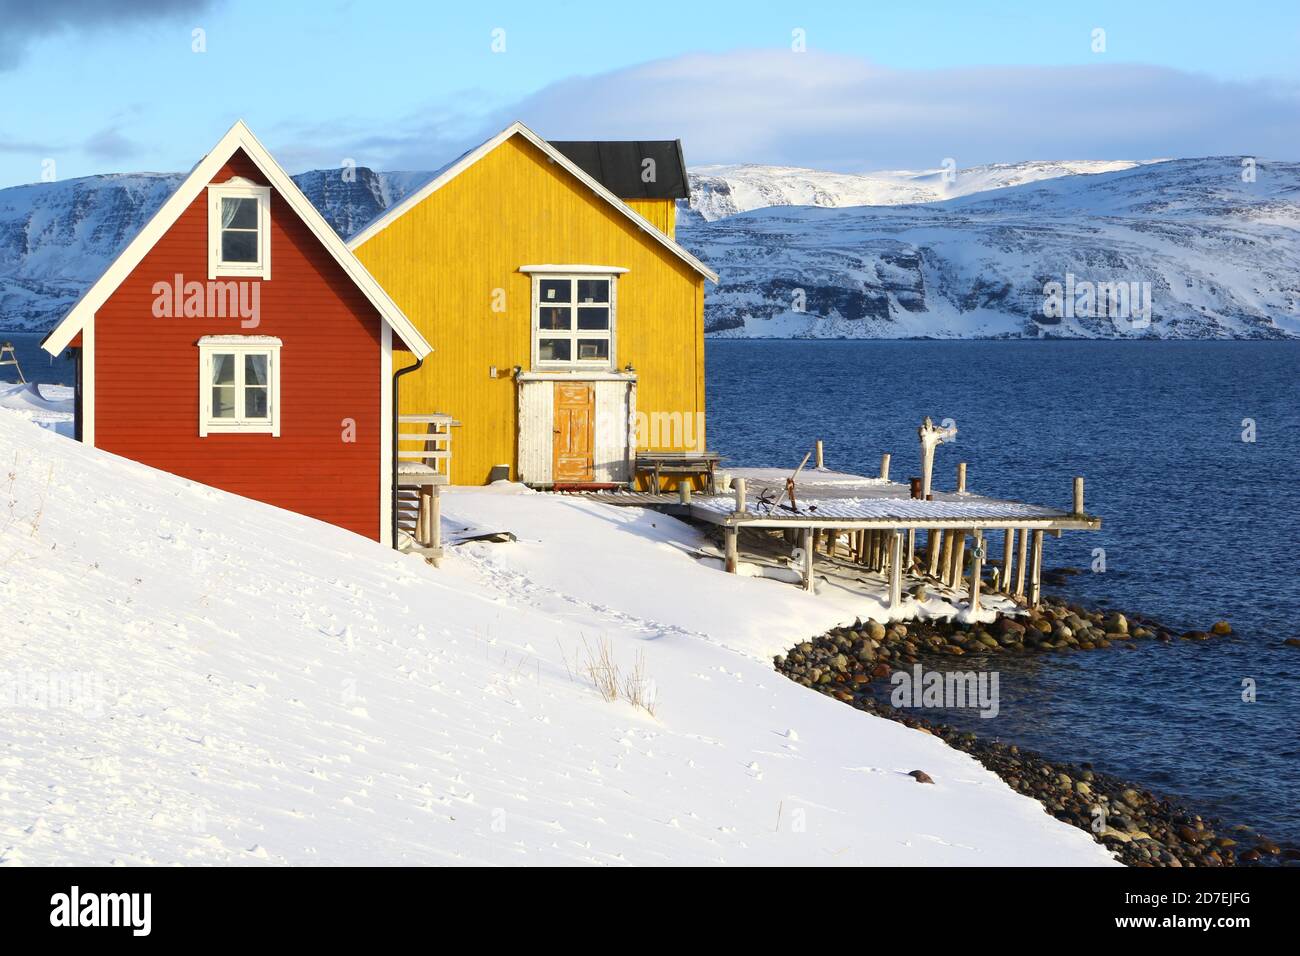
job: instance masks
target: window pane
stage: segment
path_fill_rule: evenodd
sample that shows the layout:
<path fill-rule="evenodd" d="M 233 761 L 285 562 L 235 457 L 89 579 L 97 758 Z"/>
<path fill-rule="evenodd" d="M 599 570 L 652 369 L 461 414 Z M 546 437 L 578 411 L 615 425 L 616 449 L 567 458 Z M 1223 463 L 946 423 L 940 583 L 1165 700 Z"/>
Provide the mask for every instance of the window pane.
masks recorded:
<path fill-rule="evenodd" d="M 605 339 L 579 339 L 578 344 L 578 360 L 585 361 L 607 360 L 609 341 Z"/>
<path fill-rule="evenodd" d="M 235 418 L 235 388 L 232 384 L 228 386 L 213 386 L 212 391 L 212 413 L 214 418 Z"/>
<path fill-rule="evenodd" d="M 539 341 L 539 356 L 542 361 L 571 361 L 571 341 L 567 339 L 548 339 L 544 338 Z"/>
<path fill-rule="evenodd" d="M 216 385 L 233 385 L 235 381 L 235 356 L 231 354 L 213 354 L 212 359 L 212 366 L 213 370 L 212 383 Z"/>
<path fill-rule="evenodd" d="M 245 386 L 245 418 L 266 418 L 268 405 L 268 389 L 263 386 Z"/>
<path fill-rule="evenodd" d="M 245 354 L 244 368 L 245 384 L 263 386 L 268 384 L 267 376 L 268 356 L 264 354 Z"/>
<path fill-rule="evenodd" d="M 583 330 L 607 330 L 609 326 L 609 311 L 607 307 L 578 307 L 578 329 Z"/>
<path fill-rule="evenodd" d="M 541 303 L 567 303 L 571 301 L 570 297 L 572 284 L 571 280 L 565 279 L 542 279 L 539 284 L 539 294 Z"/>
<path fill-rule="evenodd" d="M 539 310 L 539 328 L 546 330 L 569 330 L 571 326 L 571 308 L 567 306 L 541 306 Z"/>
<path fill-rule="evenodd" d="M 245 231 L 227 230 L 222 232 L 222 262 L 254 263 L 258 262 L 258 235 L 256 231 Z"/>
<path fill-rule="evenodd" d="M 222 201 L 222 228 L 249 229 L 256 230 L 258 226 L 258 220 L 257 199 L 242 197 L 238 198 L 224 197 Z"/>
<path fill-rule="evenodd" d="M 585 279 L 577 281 L 578 291 L 578 303 L 609 303 L 609 279 Z"/>

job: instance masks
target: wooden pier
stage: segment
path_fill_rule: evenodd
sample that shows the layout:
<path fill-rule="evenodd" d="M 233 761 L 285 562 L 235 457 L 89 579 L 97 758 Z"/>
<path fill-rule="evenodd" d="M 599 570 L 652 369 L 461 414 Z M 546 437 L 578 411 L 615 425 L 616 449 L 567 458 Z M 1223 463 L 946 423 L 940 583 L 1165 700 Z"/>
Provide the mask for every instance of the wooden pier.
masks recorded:
<path fill-rule="evenodd" d="M 933 448 L 956 431 L 935 429 L 928 421 L 921 427 L 923 479 L 906 484 L 889 480 L 890 454 L 883 455 L 879 476 L 867 477 L 816 467 L 790 471 L 767 468 L 729 468 L 730 490 L 713 496 L 694 493 L 687 487 L 672 495 L 624 491 L 589 493 L 583 497 L 615 505 L 648 507 L 719 528 L 723 534 L 725 570 L 736 572 L 743 531 L 759 552 L 771 552 L 770 541 L 755 540 L 756 533 L 770 539 L 779 534 L 799 568 L 803 588 L 813 591 L 819 556 L 849 562 L 887 577 L 890 606 L 899 605 L 906 581 L 929 582 L 951 591 L 964 591 L 970 611 L 979 611 L 990 542 L 1000 538 L 1001 551 L 992 576 L 996 590 L 1020 603 L 1036 606 L 1040 602 L 1044 535 L 1099 530 L 1102 519 L 1084 512 L 1083 478 L 1074 479 L 1071 508 L 1067 510 L 985 496 L 969 491 L 966 463 L 958 463 L 954 492 L 931 491 Z M 817 458 L 820 464 L 825 450 L 817 442 Z"/>

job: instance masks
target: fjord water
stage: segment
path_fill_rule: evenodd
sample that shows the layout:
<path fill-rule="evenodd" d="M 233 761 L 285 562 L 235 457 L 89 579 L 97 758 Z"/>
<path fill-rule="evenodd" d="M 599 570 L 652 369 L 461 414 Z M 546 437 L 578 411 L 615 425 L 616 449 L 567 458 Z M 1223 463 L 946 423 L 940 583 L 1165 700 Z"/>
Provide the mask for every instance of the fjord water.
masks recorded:
<path fill-rule="evenodd" d="M 1233 638 L 1013 659 L 1008 655 L 979 662 L 1000 672 L 1001 710 L 994 719 L 980 719 L 974 711 L 924 714 L 1067 761 L 1082 762 L 1187 802 L 1194 809 L 1257 828 L 1277 841 L 1300 844 L 1300 649 L 1281 642 L 1300 635 L 1300 342 L 763 341 L 711 340 L 707 343 L 708 441 L 734 465 L 796 466 L 817 437 L 825 441 L 827 467 L 874 476 L 882 452 L 892 452 L 891 478 L 919 475 L 917 428 L 923 416 L 956 420 L 959 436 L 936 452 L 936 487 L 952 490 L 958 461 L 968 462 L 970 491 L 1069 508 L 1073 475 L 1086 477 L 1086 510 L 1104 518 L 1101 532 L 1074 532 L 1045 542 L 1044 567 L 1082 569 L 1062 587 L 1044 589 L 1080 603 L 1148 614 L 1178 632 L 1231 621 Z M 1105 573 L 1091 572 L 1097 547 L 1105 550 Z M 1243 681 L 1255 682 L 1257 702 L 1243 702 Z M 1255 422 L 1254 442 L 1242 441 L 1246 418 Z"/>
<path fill-rule="evenodd" d="M 0 344 L 12 344 L 24 375 L 28 381 L 40 384 L 53 384 L 72 385 L 75 381 L 75 365 L 68 352 L 57 358 L 51 356 L 39 347 L 44 335 L 40 333 L 0 331 Z M 17 376 L 12 366 L 0 366 L 0 383 L 10 383 L 18 381 Z"/>

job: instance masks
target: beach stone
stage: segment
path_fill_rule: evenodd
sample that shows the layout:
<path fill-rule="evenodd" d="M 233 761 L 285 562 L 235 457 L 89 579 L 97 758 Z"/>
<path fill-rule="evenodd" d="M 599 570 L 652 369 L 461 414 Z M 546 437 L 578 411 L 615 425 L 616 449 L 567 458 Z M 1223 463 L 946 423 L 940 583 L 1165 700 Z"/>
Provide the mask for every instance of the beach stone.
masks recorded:
<path fill-rule="evenodd" d="M 927 784 L 933 784 L 934 782 L 932 778 L 925 772 L 920 770 L 914 770 L 909 773 L 909 776 L 913 777 L 918 783 Z"/>
<path fill-rule="evenodd" d="M 868 637 L 874 640 L 879 641 L 885 637 L 886 629 L 884 625 L 874 619 L 868 621 L 865 626 Z"/>
<path fill-rule="evenodd" d="M 1218 636 L 1226 636 L 1232 634 L 1232 629 L 1230 624 L 1225 620 L 1219 620 L 1212 625 L 1211 629 L 1211 633 Z"/>
<path fill-rule="evenodd" d="M 928 594 L 926 587 L 922 584 L 917 584 L 910 592 L 912 597 L 919 602 L 923 602 L 927 600 Z"/>
<path fill-rule="evenodd" d="M 1300 647 L 1300 638 L 1289 638 L 1281 642 L 1285 645 L 1296 647 Z"/>
<path fill-rule="evenodd" d="M 1115 612 L 1107 619 L 1105 630 L 1112 633 L 1129 634 L 1129 625 L 1126 617 L 1119 612 Z"/>
<path fill-rule="evenodd" d="M 1208 640 L 1210 636 L 1207 632 L 1201 631 L 1188 631 L 1181 635 L 1182 639 L 1192 641 L 1201 641 Z"/>

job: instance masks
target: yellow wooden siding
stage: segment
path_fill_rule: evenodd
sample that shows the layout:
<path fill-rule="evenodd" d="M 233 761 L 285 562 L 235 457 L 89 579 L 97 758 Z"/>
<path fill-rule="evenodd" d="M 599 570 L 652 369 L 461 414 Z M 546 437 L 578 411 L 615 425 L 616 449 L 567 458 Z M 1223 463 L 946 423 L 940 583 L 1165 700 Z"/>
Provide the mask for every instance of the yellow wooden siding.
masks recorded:
<path fill-rule="evenodd" d="M 669 199 L 627 199 L 626 204 L 653 224 L 671 238 L 675 239 L 676 201 Z"/>
<path fill-rule="evenodd" d="M 531 367 L 531 278 L 517 269 L 528 264 L 588 264 L 618 266 L 630 270 L 617 279 L 616 350 L 618 368 L 632 364 L 638 373 L 637 411 L 702 416 L 704 409 L 703 277 L 518 135 L 506 141 L 356 249 L 357 255 L 434 348 L 421 370 L 399 380 L 402 413 L 446 412 L 461 422 L 452 442 L 452 480 L 459 484 L 482 484 L 495 464 L 509 464 L 515 476 L 517 400 L 512 366 Z M 413 364 L 408 353 L 396 353 L 394 367 Z M 491 365 L 500 370 L 498 379 L 489 376 Z"/>

